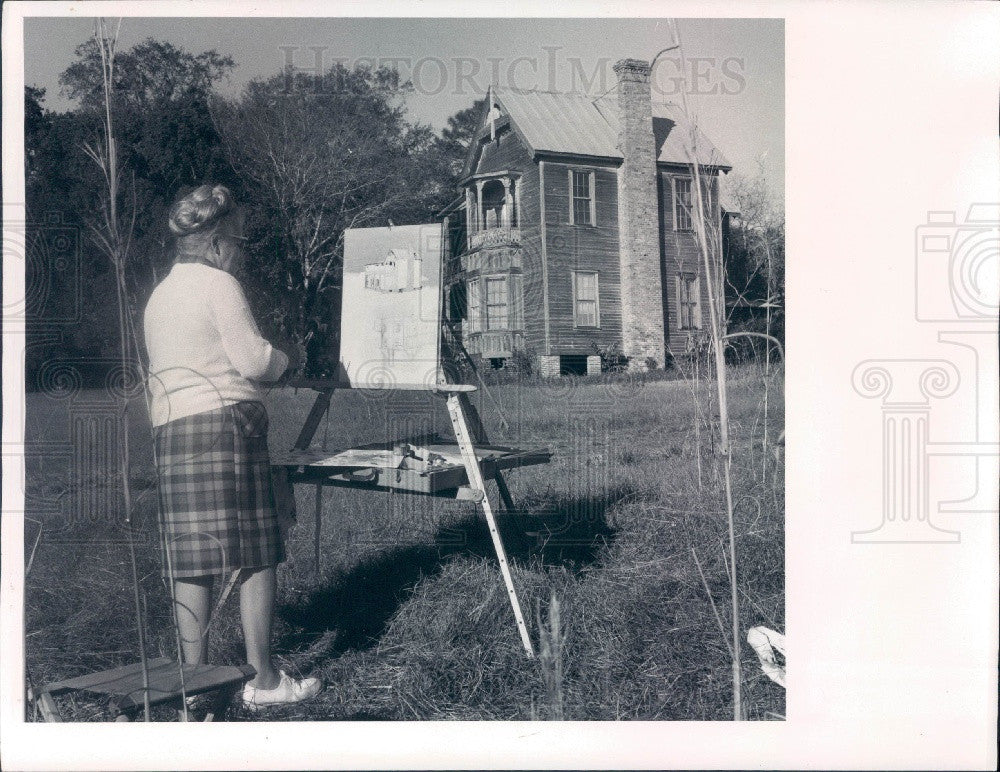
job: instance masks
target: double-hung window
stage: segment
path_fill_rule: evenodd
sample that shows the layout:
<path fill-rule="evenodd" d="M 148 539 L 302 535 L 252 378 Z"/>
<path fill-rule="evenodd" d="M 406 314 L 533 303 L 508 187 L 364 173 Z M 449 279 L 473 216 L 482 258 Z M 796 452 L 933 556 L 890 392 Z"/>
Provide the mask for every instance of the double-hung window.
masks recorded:
<path fill-rule="evenodd" d="M 682 273 L 676 276 L 676 293 L 678 300 L 677 325 L 680 330 L 694 330 L 702 328 L 701 319 L 700 288 L 699 276 L 693 274 Z"/>
<path fill-rule="evenodd" d="M 578 327 L 599 327 L 599 302 L 598 273 L 591 271 L 573 271 L 574 325 Z"/>
<path fill-rule="evenodd" d="M 692 227 L 692 193 L 691 188 L 692 182 L 690 178 L 674 177 L 673 182 L 673 199 L 674 231 L 690 231 Z"/>
<path fill-rule="evenodd" d="M 489 277 L 485 278 L 486 286 L 486 330 L 508 330 L 508 298 L 507 277 Z"/>
<path fill-rule="evenodd" d="M 593 171 L 570 169 L 569 174 L 570 198 L 570 223 L 580 225 L 594 225 L 596 220 L 594 189 L 594 175 Z"/>
<path fill-rule="evenodd" d="M 509 305 L 508 280 L 506 276 L 490 276 L 469 280 L 467 292 L 467 331 L 471 333 L 509 329 L 510 316 Z"/>

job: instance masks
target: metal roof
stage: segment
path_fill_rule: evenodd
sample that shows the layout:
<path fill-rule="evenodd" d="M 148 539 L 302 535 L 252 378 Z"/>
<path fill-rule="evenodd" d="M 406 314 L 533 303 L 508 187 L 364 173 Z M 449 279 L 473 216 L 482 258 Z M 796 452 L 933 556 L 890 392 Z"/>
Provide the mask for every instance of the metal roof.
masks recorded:
<path fill-rule="evenodd" d="M 674 103 L 653 102 L 652 106 L 654 135 L 658 152 L 658 162 L 690 164 L 694 153 L 690 150 L 697 149 L 697 163 L 731 169 L 729 162 L 701 130 L 697 123 L 689 120 L 680 106 Z"/>
<path fill-rule="evenodd" d="M 617 126 L 612 126 L 595 106 L 591 98 L 583 94 L 527 90 L 502 90 L 495 88 L 494 92 L 498 103 L 508 114 L 533 151 L 577 154 L 621 159 L 622 155 L 617 146 Z"/>
<path fill-rule="evenodd" d="M 501 108 L 506 112 L 533 151 L 571 154 L 619 159 L 623 157 L 618 147 L 619 109 L 614 92 L 597 97 L 577 92 L 559 92 L 516 89 L 501 89 L 494 87 L 494 95 Z M 658 162 L 688 164 L 692 154 L 687 151 L 692 144 L 691 124 L 677 104 L 653 101 L 652 106 L 654 139 L 656 143 Z M 699 162 L 703 164 L 731 168 L 727 160 L 699 128 L 693 134 Z"/>

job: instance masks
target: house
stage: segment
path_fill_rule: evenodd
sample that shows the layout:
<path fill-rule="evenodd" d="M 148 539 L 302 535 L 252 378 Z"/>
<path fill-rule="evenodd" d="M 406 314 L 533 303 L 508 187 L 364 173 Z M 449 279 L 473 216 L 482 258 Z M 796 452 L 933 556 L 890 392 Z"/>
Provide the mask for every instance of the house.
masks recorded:
<path fill-rule="evenodd" d="M 366 289 L 384 292 L 401 292 L 421 288 L 421 269 L 422 261 L 415 251 L 401 249 L 394 249 L 389 251 L 385 259 L 379 262 L 366 264 L 364 270 L 364 285 Z"/>
<path fill-rule="evenodd" d="M 600 371 L 599 351 L 623 353 L 633 371 L 657 367 L 689 348 L 691 336 L 708 327 L 707 285 L 691 217 L 694 153 L 710 213 L 709 240 L 716 249 L 720 243 L 719 176 L 732 168 L 702 132 L 691 127 L 678 106 L 652 100 L 649 63 L 627 58 L 614 65 L 618 83 L 604 96 L 491 88 L 479 129 L 471 142 L 462 175 L 460 196 L 443 211 L 445 314 L 468 353 L 499 366 L 519 352 L 530 356 L 543 376 Z"/>

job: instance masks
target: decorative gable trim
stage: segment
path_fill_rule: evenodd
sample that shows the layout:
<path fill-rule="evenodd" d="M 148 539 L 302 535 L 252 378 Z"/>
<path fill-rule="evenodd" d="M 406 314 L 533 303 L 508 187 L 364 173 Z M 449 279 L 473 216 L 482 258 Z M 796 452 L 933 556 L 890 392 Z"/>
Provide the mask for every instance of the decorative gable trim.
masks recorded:
<path fill-rule="evenodd" d="M 479 127 L 475 133 L 467 151 L 465 164 L 462 171 L 463 180 L 471 177 L 478 163 L 479 157 L 485 144 L 490 141 L 490 130 L 488 118 L 491 106 L 488 98 L 479 120 Z M 493 103 L 501 109 L 501 115 L 495 123 L 495 132 L 497 137 L 507 131 L 511 131 L 532 156 L 537 154 L 511 116 L 510 112 L 503 103 L 501 96 L 491 91 Z"/>
<path fill-rule="evenodd" d="M 462 172 L 462 178 L 467 177 L 475 167 L 478 161 L 478 156 L 481 150 L 481 145 L 480 141 L 483 127 L 485 126 L 490 107 L 488 100 L 483 104 L 483 109 L 479 118 L 479 127 L 473 137 L 466 152 L 466 157 Z"/>

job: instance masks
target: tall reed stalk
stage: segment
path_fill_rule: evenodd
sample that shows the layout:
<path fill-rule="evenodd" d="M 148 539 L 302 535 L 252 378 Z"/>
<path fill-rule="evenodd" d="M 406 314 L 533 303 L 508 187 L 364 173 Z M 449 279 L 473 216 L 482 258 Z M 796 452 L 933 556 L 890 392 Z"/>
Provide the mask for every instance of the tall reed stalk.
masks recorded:
<path fill-rule="evenodd" d="M 106 186 L 102 196 L 102 222 L 89 224 L 92 237 L 112 263 L 115 279 L 121 370 L 124 386 L 121 401 L 122 434 L 119 445 L 119 473 L 123 489 L 124 523 L 129 553 L 138 642 L 143 681 L 144 721 L 150 721 L 150 689 L 145 627 L 145 603 L 139 580 L 133 530 L 134 505 L 131 490 L 131 464 L 129 422 L 129 407 L 132 364 L 140 361 L 138 335 L 130 305 L 126 270 L 134 229 L 137 208 L 133 197 L 128 224 L 123 224 L 120 210 L 121 186 L 121 172 L 115 130 L 115 115 L 113 102 L 116 47 L 122 24 L 121 18 L 112 32 L 102 17 L 95 22 L 94 36 L 100 52 L 104 110 L 101 141 L 93 144 L 83 143 L 83 150 L 100 169 Z M 179 634 L 173 597 L 173 581 L 170 587 L 182 698 L 186 695 Z M 182 711 L 185 721 L 187 717 L 186 700 L 182 699 Z M 168 571 L 171 575 L 169 553 L 167 549 Z M 148 408 L 148 395 L 143 388 Z"/>
<path fill-rule="evenodd" d="M 94 36 L 101 56 L 101 73 L 104 101 L 103 142 L 83 145 L 83 149 L 101 170 L 106 188 L 102 206 L 103 223 L 90 225 L 92 236 L 111 261 L 115 277 L 119 340 L 122 372 L 127 386 L 130 364 L 128 330 L 127 286 L 125 282 L 125 265 L 130 243 L 134 217 L 127 230 L 123 230 L 119 215 L 120 177 L 112 103 L 116 46 L 121 27 L 121 18 L 112 34 L 102 18 L 95 22 Z M 128 426 L 128 390 L 126 386 L 122 398 L 120 427 L 123 426 L 119 446 L 119 473 L 123 489 L 125 530 L 129 551 L 138 641 L 143 680 L 144 719 L 150 722 L 149 683 L 149 672 L 146 652 L 145 623 L 132 528 L 133 505 L 130 486 L 130 446 Z"/>
<path fill-rule="evenodd" d="M 698 149 L 698 131 L 688 107 L 686 74 L 681 91 L 683 110 L 692 126 L 688 152 L 693 174 L 691 214 L 698 246 L 704 267 L 709 311 L 709 329 L 715 365 L 720 441 L 718 453 L 721 460 L 727 518 L 730 586 L 731 590 L 731 625 L 732 645 L 731 652 L 733 691 L 733 718 L 738 721 L 743 719 L 740 647 L 738 572 L 731 466 L 732 461 L 724 346 L 724 287 L 720 248 L 712 249 L 706 223 L 706 213 L 716 211 L 704 201 L 701 164 Z M 682 75 L 687 72 L 686 60 L 675 20 L 671 25 L 675 46 L 679 52 Z"/>
<path fill-rule="evenodd" d="M 565 641 L 565 634 L 562 625 L 560 603 L 553 588 L 551 593 L 547 614 L 547 624 L 542 623 L 539 611 L 536 606 L 536 622 L 539 630 L 540 648 L 538 662 L 546 692 L 546 718 L 553 720 L 564 720 L 563 677 L 563 656 Z"/>

